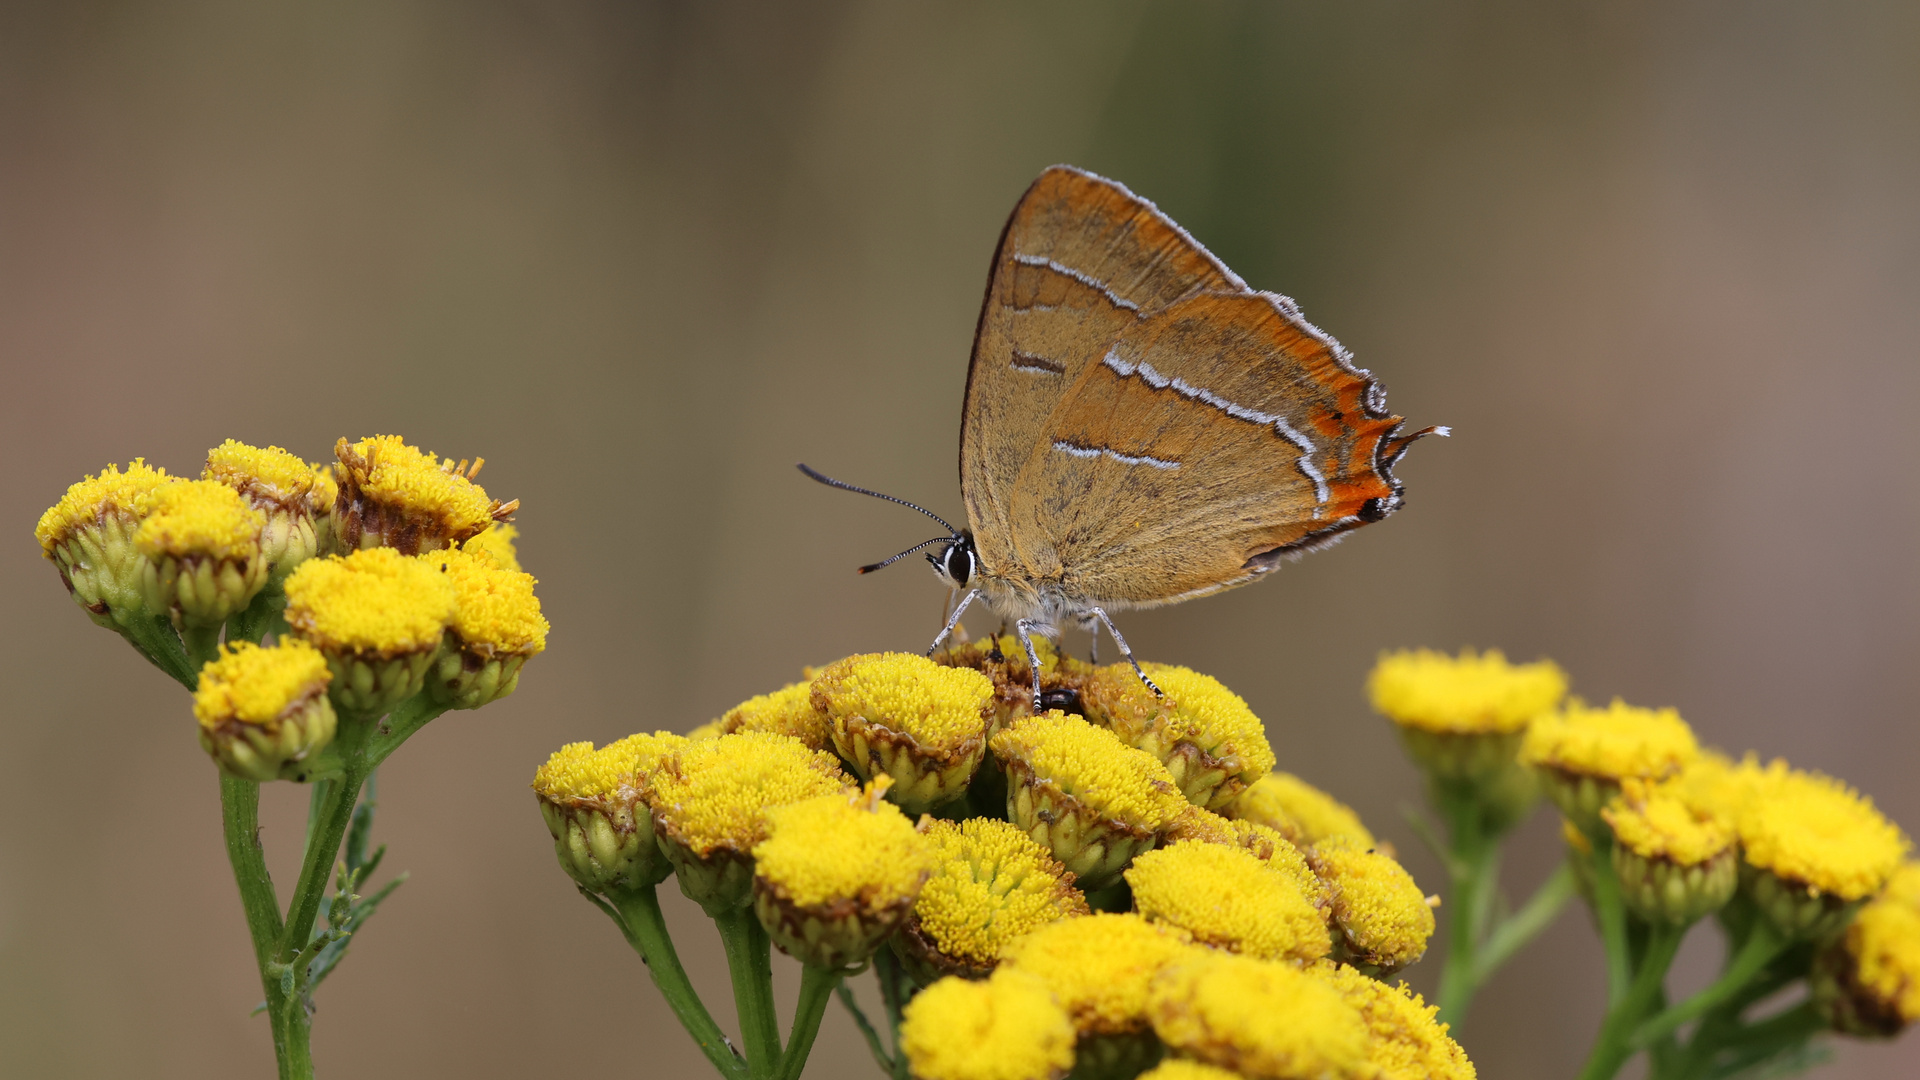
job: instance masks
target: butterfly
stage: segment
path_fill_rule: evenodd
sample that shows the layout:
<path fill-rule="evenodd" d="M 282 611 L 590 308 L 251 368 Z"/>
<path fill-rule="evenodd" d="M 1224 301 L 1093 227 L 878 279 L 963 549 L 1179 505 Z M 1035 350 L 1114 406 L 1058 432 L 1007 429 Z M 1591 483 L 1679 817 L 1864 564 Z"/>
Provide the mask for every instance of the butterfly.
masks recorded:
<path fill-rule="evenodd" d="M 1402 433 L 1403 419 L 1387 411 L 1384 389 L 1338 342 L 1305 320 L 1293 299 L 1251 288 L 1168 217 L 1120 183 L 1061 164 L 1043 172 L 1016 204 L 997 246 L 975 335 L 962 414 L 959 469 L 968 527 L 961 530 L 921 506 L 799 468 L 820 483 L 900 503 L 937 520 L 949 532 L 861 570 L 869 573 L 925 548 L 936 572 L 961 598 L 928 653 L 938 649 L 976 599 L 1013 623 L 1034 672 L 1035 711 L 1042 703 L 1034 634 L 1055 640 L 1066 623 L 1095 634 L 1103 626 L 1144 683 L 1158 694 L 1110 618 L 1111 612 L 1176 603 L 1249 583 L 1297 556 L 1329 546 L 1356 528 L 1384 519 L 1402 505 L 1402 486 L 1391 471 L 1410 444 L 1445 427 Z"/>

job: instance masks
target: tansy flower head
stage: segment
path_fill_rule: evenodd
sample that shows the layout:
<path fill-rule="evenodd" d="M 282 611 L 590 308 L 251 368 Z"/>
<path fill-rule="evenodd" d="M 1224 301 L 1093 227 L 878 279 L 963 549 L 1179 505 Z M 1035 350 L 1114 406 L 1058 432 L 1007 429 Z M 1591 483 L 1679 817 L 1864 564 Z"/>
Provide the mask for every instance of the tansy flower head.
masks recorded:
<path fill-rule="evenodd" d="M 136 548 L 146 560 L 141 583 L 146 606 L 154 612 L 177 609 L 187 624 L 216 625 L 248 605 L 266 581 L 268 571 L 260 540 L 266 519 L 231 488 L 214 481 L 182 481 L 155 488 L 141 499 L 145 514 L 134 537 Z"/>
<path fill-rule="evenodd" d="M 448 637 L 429 683 L 436 700 L 461 708 L 475 708 L 513 693 L 523 663 L 544 650 L 549 624 L 534 593 L 535 579 L 529 574 L 504 568 L 483 552 L 448 550 L 418 556 L 430 566 L 437 567 L 453 587 L 456 603 Z"/>
<path fill-rule="evenodd" d="M 1338 935 L 1336 958 L 1372 972 L 1392 974 L 1421 958 L 1435 927 L 1435 916 L 1425 897 L 1409 873 L 1393 859 L 1381 853 L 1336 843 L 1320 845 L 1311 856 L 1312 865 L 1329 888 L 1332 899 L 1333 922 Z"/>
<path fill-rule="evenodd" d="M 1276 830 L 1252 821 L 1229 819 L 1199 807 L 1189 807 L 1166 833 L 1165 843 L 1170 846 L 1180 840 L 1192 840 L 1244 849 L 1273 869 L 1288 877 L 1317 910 L 1325 911 L 1331 902 L 1326 887 L 1315 874 L 1300 849 Z"/>
<path fill-rule="evenodd" d="M 1136 910 L 1150 921 L 1169 923 L 1187 932 L 1198 942 L 1263 959 L 1307 961 L 1326 955 L 1330 947 L 1326 924 L 1316 908 L 1291 879 L 1243 849 L 1187 840 L 1138 856 L 1124 875 L 1131 887 Z"/>
<path fill-rule="evenodd" d="M 1194 948 L 1155 978 L 1149 1009 L 1153 1026 L 1167 1046 L 1181 1056 L 1267 1080 L 1316 1080 L 1353 1075 L 1366 1057 L 1368 1030 L 1358 1011 L 1331 986 L 1289 965 Z"/>
<path fill-rule="evenodd" d="M 1368 1032 L 1365 1074 L 1374 1080 L 1475 1080 L 1476 1070 L 1458 1043 L 1448 1035 L 1448 1025 L 1436 1020 L 1437 1007 L 1428 1005 L 1403 982 L 1395 986 L 1365 975 L 1354 968 L 1323 962 L 1310 965 L 1308 973 L 1335 989 L 1360 1014 Z"/>
<path fill-rule="evenodd" d="M 201 478 L 231 487 L 265 518 L 259 541 L 272 579 L 281 580 L 297 565 L 316 554 L 318 543 L 312 504 L 316 476 L 309 462 L 279 447 L 258 448 L 229 439 L 210 451 Z"/>
<path fill-rule="evenodd" d="M 1241 1080 L 1241 1074 L 1195 1061 L 1175 1058 L 1167 1060 L 1138 1076 L 1137 1080 Z"/>
<path fill-rule="evenodd" d="M 1353 810 L 1319 789 L 1286 772 L 1275 771 L 1257 781 L 1222 811 L 1228 817 L 1257 823 L 1276 830 L 1298 846 L 1309 847 L 1329 840 L 1340 839 L 1363 848 L 1376 847 L 1376 841 Z"/>
<path fill-rule="evenodd" d="M 537 770 L 533 785 L 542 814 L 554 841 L 562 870 L 589 891 L 602 893 L 656 884 L 672 871 L 656 844 L 652 818 L 639 796 L 641 777 L 657 767 L 660 759 L 685 743 L 684 737 L 670 733 L 634 734 L 596 750 L 589 741 L 565 745 Z"/>
<path fill-rule="evenodd" d="M 202 745 L 226 773 L 260 782 L 282 778 L 300 780 L 310 778 L 312 759 L 334 739 L 337 718 L 325 694 L 331 676 L 323 655 L 304 642 L 289 637 L 266 649 L 246 641 L 225 646 L 220 657 L 202 667 L 193 703 Z"/>
<path fill-rule="evenodd" d="M 756 914 L 777 945 L 806 964 L 835 969 L 863 962 L 900 924 L 917 897 L 931 869 L 930 846 L 896 806 L 881 799 L 889 780 L 883 777 L 862 793 L 825 795 L 767 810 L 768 837 L 752 849 L 756 865 L 754 896 Z"/>
<path fill-rule="evenodd" d="M 1438 733 L 1501 734 L 1521 731 L 1536 716 L 1555 707 L 1567 690 L 1565 673 L 1549 661 L 1522 664 L 1510 664 L 1498 649 L 1479 654 L 1468 648 L 1456 658 L 1430 649 L 1383 653 L 1368 678 L 1368 693 L 1374 709 L 1399 725 Z"/>
<path fill-rule="evenodd" d="M 1709 814 L 1700 813 L 1662 786 L 1631 778 L 1623 782 L 1622 793 L 1600 812 L 1616 838 L 1612 858 L 1628 908 L 1644 919 L 1684 925 L 1725 904 L 1737 885 L 1738 862 L 1732 828 Z"/>
<path fill-rule="evenodd" d="M 1005 764 L 1009 785 L 1009 817 L 1073 871 L 1082 888 L 1092 892 L 1113 882 L 1135 855 L 1150 849 L 1187 806 L 1166 767 L 1153 755 L 1125 745 L 1110 731 L 1055 711 L 1019 719 L 992 739 L 993 753 Z"/>
<path fill-rule="evenodd" d="M 408 555 L 457 545 L 481 533 L 495 522 L 507 520 L 518 507 L 517 500 L 506 505 L 492 499 L 473 480 L 484 460 L 452 462 L 407 444 L 399 436 L 375 436 L 351 444 L 343 437 L 336 446 L 341 494 L 335 509 L 334 525 L 339 545 L 348 550 L 378 546 L 393 547 Z"/>
<path fill-rule="evenodd" d="M 72 485 L 55 505 L 43 513 L 36 526 L 35 535 L 42 547 L 44 556 L 50 559 L 78 533 L 94 529 L 110 519 L 136 520 L 145 513 L 144 499 L 157 488 L 177 482 L 178 478 L 169 476 L 164 469 L 148 466 L 142 458 L 135 458 L 123 473 L 117 464 L 110 464 L 97 475 L 91 475 Z"/>
<path fill-rule="evenodd" d="M 679 872 L 682 890 L 713 914 L 736 909 L 749 901 L 752 881 L 750 853 L 767 835 L 766 811 L 819 796 L 845 793 L 851 786 L 831 754 L 812 750 L 792 738 L 770 733 L 749 732 L 691 741 L 666 757 L 643 779 L 643 792 L 652 810 L 661 845 Z"/>
<path fill-rule="evenodd" d="M 922 824 L 932 856 L 932 872 L 899 936 L 893 940 L 904 961 L 922 983 L 947 973 L 982 978 L 998 965 L 1003 948 L 1038 928 L 1067 917 L 1088 915 L 1086 900 L 1072 884 L 1073 875 L 1018 827 L 996 819 L 976 818 L 957 822 L 927 819 Z"/>
<path fill-rule="evenodd" d="M 776 691 L 751 698 L 725 713 L 716 723 L 718 732 L 766 731 L 785 735 L 796 739 L 813 749 L 826 749 L 832 740 L 828 717 L 813 705 L 810 682 L 797 682 Z"/>
<path fill-rule="evenodd" d="M 426 562 L 402 555 L 391 549 L 372 549 L 341 557 L 314 558 L 300 565 L 284 584 L 288 602 L 285 615 L 291 630 L 324 652 L 336 678 L 332 692 L 343 708 L 370 713 L 391 707 L 418 692 L 456 606 L 456 594 L 448 576 Z"/>
<path fill-rule="evenodd" d="M 1891 1037 L 1920 1017 L 1920 866 L 1908 864 L 1881 895 L 1860 909 L 1840 940 L 1827 944 L 1816 957 L 1811 985 L 1814 1004 L 1837 1030 L 1868 1037 Z"/>
<path fill-rule="evenodd" d="M 1084 1034 L 1117 1034 L 1141 1030 L 1147 1023 L 1146 1011 L 1152 979 L 1164 967 L 1185 952 L 1184 935 L 1153 924 L 1138 915 L 1101 913 L 1049 923 L 1006 946 L 1003 964 L 1042 979 L 1072 1019 L 1074 1028 Z"/>
<path fill-rule="evenodd" d="M 934 655 L 933 660 L 943 666 L 970 668 L 987 676 L 994 684 L 993 713 L 990 734 L 999 730 L 1018 717 L 1032 714 L 1033 676 L 1024 647 L 1015 635 L 1002 633 L 951 646 Z M 1052 642 L 1040 635 L 1031 639 L 1041 666 L 1040 685 L 1049 705 L 1071 713 L 1079 714 L 1079 689 L 1093 669 L 1087 664 L 1061 654 Z"/>
<path fill-rule="evenodd" d="M 1898 868 L 1909 846 L 1906 836 L 1874 807 L 1871 801 L 1842 782 L 1820 774 L 1792 770 L 1777 762 L 1757 781 L 1758 787 L 1737 824 L 1747 864 L 1754 869 L 1746 884 L 1760 908 L 1785 932 L 1814 938 L 1843 924 L 1853 905 L 1877 893 Z"/>
<path fill-rule="evenodd" d="M 888 797 L 915 815 L 961 797 L 984 756 L 988 722 L 992 714 L 993 684 L 986 676 L 966 668 L 944 667 L 920 655 L 897 653 L 855 655 L 830 665 L 812 681 L 811 698 L 814 708 L 827 718 L 834 747 L 864 780 L 885 772 L 897 782 Z"/>
<path fill-rule="evenodd" d="M 331 464 L 317 464 L 312 466 L 313 484 L 309 494 L 309 509 L 315 528 L 316 545 L 315 552 L 319 555 L 339 553 L 333 522 L 333 518 L 338 498 L 339 489 Z"/>
<path fill-rule="evenodd" d="M 522 569 L 518 559 L 516 542 L 519 532 L 515 525 L 505 522 L 496 522 L 461 545 L 463 551 L 489 554 L 499 566 L 516 572 Z"/>
<path fill-rule="evenodd" d="M 1074 1062 L 1074 1029 L 1043 983 L 1033 977 L 1004 970 L 981 982 L 945 977 L 919 993 L 905 1006 L 900 1032 L 900 1045 L 916 1080 L 1052 1080 L 1065 1075 Z"/>
<path fill-rule="evenodd" d="M 1262 724 L 1242 700 L 1215 679 L 1183 667 L 1150 663 L 1141 666 L 1165 695 L 1157 695 L 1143 684 L 1128 663 L 1097 669 L 1081 689 L 1087 717 L 1113 730 L 1124 742 L 1153 754 L 1166 764 L 1186 798 L 1197 805 L 1218 809 L 1272 769 L 1275 761 Z"/>
<path fill-rule="evenodd" d="M 1602 828 L 1597 812 L 1618 792 L 1620 781 L 1630 777 L 1659 781 L 1675 775 L 1699 756 L 1694 735 L 1675 710 L 1637 708 L 1616 699 L 1606 708 L 1591 708 L 1575 699 L 1559 712 L 1541 715 L 1529 728 L 1520 752 L 1522 762 L 1541 770 L 1549 794 L 1570 819 L 1589 832 Z"/>

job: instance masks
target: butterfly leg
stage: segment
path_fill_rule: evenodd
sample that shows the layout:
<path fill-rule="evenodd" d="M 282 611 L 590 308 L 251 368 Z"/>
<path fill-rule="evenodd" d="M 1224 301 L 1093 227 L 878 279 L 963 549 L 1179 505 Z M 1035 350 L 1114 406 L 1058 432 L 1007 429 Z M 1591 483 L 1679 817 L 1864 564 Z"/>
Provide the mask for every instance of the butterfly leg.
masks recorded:
<path fill-rule="evenodd" d="M 929 647 L 926 654 L 930 656 L 948 639 L 966 609 L 974 599 L 980 596 L 980 590 L 970 590 L 955 608 L 942 630 L 935 640 Z"/>
<path fill-rule="evenodd" d="M 1033 678 L 1033 711 L 1036 715 L 1044 712 L 1041 679 L 1041 664 L 1032 640 L 1032 632 L 1043 624 L 1035 620 L 1021 619 L 1015 623 L 1016 635 L 1025 649 Z"/>
<path fill-rule="evenodd" d="M 1165 697 L 1164 692 L 1144 673 L 1125 640 L 1104 610 L 1099 607 L 1093 607 L 1088 610 L 1107 630 L 1114 640 L 1119 651 L 1132 667 L 1141 681 L 1158 697 Z"/>
<path fill-rule="evenodd" d="M 1099 665 L 1098 634 L 1099 624 L 1093 617 L 1087 617 L 1079 621 L 1079 628 L 1090 634 L 1089 663 L 1095 666 Z"/>

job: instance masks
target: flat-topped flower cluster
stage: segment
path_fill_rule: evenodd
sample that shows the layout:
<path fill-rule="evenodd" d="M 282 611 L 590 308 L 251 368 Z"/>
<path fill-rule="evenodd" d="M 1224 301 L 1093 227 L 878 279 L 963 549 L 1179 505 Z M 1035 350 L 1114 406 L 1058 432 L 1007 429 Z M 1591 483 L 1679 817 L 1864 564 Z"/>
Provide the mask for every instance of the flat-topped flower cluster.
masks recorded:
<path fill-rule="evenodd" d="M 933 657 L 882 653 L 849 657 L 810 673 L 810 679 L 749 700 L 690 735 L 640 734 L 603 746 L 568 744 L 539 769 L 533 784 L 563 867 L 581 887 L 627 912 L 623 897 L 677 874 L 681 889 L 720 923 L 748 910 L 777 946 L 815 970 L 841 975 L 872 963 L 903 974 L 888 1003 L 898 1007 L 900 1062 L 872 1043 L 883 1064 L 928 1080 L 1137 1075 L 1170 1056 L 1153 1076 L 1472 1077 L 1472 1064 L 1418 996 L 1384 978 L 1421 958 L 1436 925 L 1430 899 L 1345 805 L 1281 771 L 1258 717 L 1218 681 L 1184 668 L 1146 664 L 1158 696 L 1126 665 L 1092 668 L 1043 647 L 1040 681 L 1050 700 L 1075 706 L 1032 714 L 1032 676 L 1021 648 L 1003 636 L 965 644 Z"/>

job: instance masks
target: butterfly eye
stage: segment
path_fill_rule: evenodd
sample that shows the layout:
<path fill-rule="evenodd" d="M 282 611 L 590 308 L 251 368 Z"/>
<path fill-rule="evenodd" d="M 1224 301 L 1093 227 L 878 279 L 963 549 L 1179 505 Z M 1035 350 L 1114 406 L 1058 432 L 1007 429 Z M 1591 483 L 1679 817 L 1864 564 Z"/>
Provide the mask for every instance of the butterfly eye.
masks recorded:
<path fill-rule="evenodd" d="M 956 542 L 948 548 L 945 558 L 945 572 L 957 586 L 965 586 L 972 575 L 974 564 L 974 559 L 970 544 L 963 542 Z"/>

